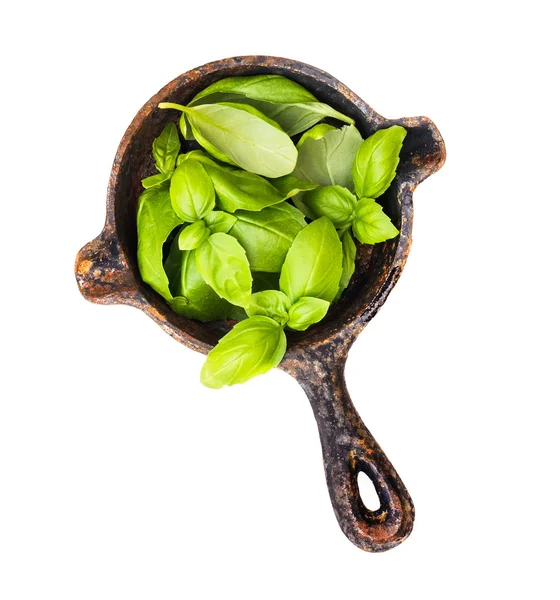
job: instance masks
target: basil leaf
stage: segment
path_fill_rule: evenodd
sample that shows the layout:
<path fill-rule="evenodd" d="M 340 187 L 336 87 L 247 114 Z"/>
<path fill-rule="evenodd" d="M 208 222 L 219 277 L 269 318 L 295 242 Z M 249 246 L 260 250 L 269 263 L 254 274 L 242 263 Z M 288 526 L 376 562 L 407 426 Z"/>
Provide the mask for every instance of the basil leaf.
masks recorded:
<path fill-rule="evenodd" d="M 169 255 L 165 263 L 165 269 L 170 282 L 170 290 L 174 297 L 169 302 L 174 311 L 186 317 L 206 322 L 228 318 L 232 307 L 227 301 L 219 297 L 209 285 L 203 279 L 196 266 L 196 253 L 192 251 L 182 251 L 178 248 L 178 235 L 172 244 Z"/>
<path fill-rule="evenodd" d="M 193 136 L 203 149 L 208 153 L 214 158 L 220 161 L 237 167 L 237 163 L 221 152 L 207 140 L 203 136 L 196 128 L 192 127 Z"/>
<path fill-rule="evenodd" d="M 188 106 L 199 104 L 203 98 L 205 103 L 216 102 L 215 98 L 208 98 L 216 94 L 232 94 L 245 96 L 249 98 L 282 104 L 287 103 L 313 102 L 317 100 L 305 87 L 281 75 L 267 74 L 263 75 L 232 77 L 221 79 L 203 90 L 190 102 Z"/>
<path fill-rule="evenodd" d="M 264 291 L 252 294 L 250 303 L 246 310 L 248 316 L 251 317 L 258 315 L 263 315 L 271 318 L 283 326 L 288 320 L 288 312 L 290 309 L 291 303 L 287 296 L 282 292 L 273 290 Z"/>
<path fill-rule="evenodd" d="M 168 173 L 174 171 L 176 158 L 180 151 L 180 143 L 175 123 L 169 123 L 158 137 L 153 141 L 152 150 L 156 165 L 157 170 L 163 173 Z"/>
<path fill-rule="evenodd" d="M 238 102 L 229 102 L 225 101 L 223 102 L 218 102 L 219 105 L 232 107 L 246 112 L 260 118 L 271 125 L 277 129 L 282 131 L 282 128 L 277 122 L 270 118 L 256 107 L 249 104 L 245 104 Z"/>
<path fill-rule="evenodd" d="M 338 230 L 349 225 L 354 218 L 354 213 L 357 203 L 356 197 L 348 190 L 340 186 L 325 186 L 306 192 L 303 196 L 303 201 L 316 217 L 327 216 Z"/>
<path fill-rule="evenodd" d="M 342 271 L 342 275 L 339 284 L 338 292 L 335 300 L 339 299 L 343 292 L 347 287 L 355 270 L 355 262 L 357 251 L 355 243 L 348 228 L 342 235 L 341 238 L 343 254 Z"/>
<path fill-rule="evenodd" d="M 185 113 L 182 113 L 180 117 L 179 124 L 179 128 L 185 140 L 193 140 L 195 139 L 191 128 L 186 117 Z"/>
<path fill-rule="evenodd" d="M 322 320 L 327 313 L 330 303 L 322 299 L 311 297 L 302 297 L 289 308 L 288 320 L 286 324 L 290 328 L 299 331 L 304 331 L 310 326 Z"/>
<path fill-rule="evenodd" d="M 172 207 L 168 190 L 153 188 L 143 192 L 139 197 L 137 215 L 138 246 L 137 255 L 140 274 L 144 282 L 148 283 L 155 291 L 168 300 L 172 297 L 170 292 L 168 279 L 163 266 L 163 245 L 175 227 L 183 222 L 176 214 Z"/>
<path fill-rule="evenodd" d="M 172 205 L 177 214 L 185 221 L 193 222 L 202 218 L 212 210 L 215 204 L 215 196 L 212 181 L 204 168 L 197 160 L 186 160 L 174 172 L 171 179 L 170 192 Z"/>
<path fill-rule="evenodd" d="M 359 198 L 365 197 L 376 198 L 386 191 L 395 176 L 399 160 L 399 155 L 407 131 L 402 126 L 393 126 L 389 128 L 378 131 L 364 141 L 357 152 L 353 166 L 353 177 L 357 194 Z"/>
<path fill-rule="evenodd" d="M 313 139 L 319 139 L 323 137 L 328 132 L 337 129 L 333 126 L 325 123 L 315 125 L 315 126 L 303 133 L 298 142 L 295 148 L 299 149 L 306 139 L 310 138 Z"/>
<path fill-rule="evenodd" d="M 238 306 L 247 307 L 250 302 L 252 279 L 248 260 L 244 249 L 234 237 L 224 233 L 214 233 L 198 247 L 196 254 L 197 268 L 204 279 L 214 290 L 219 296 Z"/>
<path fill-rule="evenodd" d="M 371 198 L 363 198 L 358 202 L 355 214 L 355 219 L 352 224 L 353 233 L 359 241 L 366 244 L 373 244 L 382 242 L 395 237 L 399 234 L 398 230 L 392 223 L 389 217 L 383 211 L 382 207 Z"/>
<path fill-rule="evenodd" d="M 240 210 L 259 211 L 266 207 L 282 202 L 285 198 L 270 182 L 258 175 L 240 170 L 225 170 L 217 165 L 204 164 L 211 179 L 218 198 L 218 207 L 231 213 Z"/>
<path fill-rule="evenodd" d="M 319 185 L 313 182 L 300 180 L 292 175 L 286 175 L 279 178 L 273 179 L 270 183 L 282 194 L 284 199 L 286 200 L 294 196 L 300 192 L 315 189 Z"/>
<path fill-rule="evenodd" d="M 217 163 L 209 154 L 202 150 L 197 149 L 188 152 L 184 154 L 180 154 L 177 159 L 177 168 L 184 162 L 188 160 L 195 160 L 203 165 L 207 165 L 221 168 L 227 170 L 235 170 L 232 166 Z"/>
<path fill-rule="evenodd" d="M 170 180 L 172 173 L 171 172 L 167 173 L 159 173 L 145 178 L 141 180 L 142 186 L 146 189 L 148 189 L 160 186 Z"/>
<path fill-rule="evenodd" d="M 238 219 L 234 216 L 222 211 L 212 211 L 205 216 L 204 220 L 211 233 L 228 233 Z"/>
<path fill-rule="evenodd" d="M 316 216 L 310 209 L 304 201 L 305 193 L 299 193 L 291 199 L 295 207 L 306 217 L 311 221 L 316 219 Z"/>
<path fill-rule="evenodd" d="M 182 229 L 178 236 L 178 245 L 180 250 L 194 250 L 204 241 L 209 237 L 210 231 L 203 220 L 198 220 Z"/>
<path fill-rule="evenodd" d="M 259 212 L 240 211 L 236 212 L 237 221 L 230 231 L 230 235 L 236 238 L 245 250 L 252 269 L 256 271 L 279 272 L 289 249 L 296 236 L 305 225 L 305 220 L 302 214 L 295 208 L 284 202 L 280 204 L 266 208 Z"/>
<path fill-rule="evenodd" d="M 252 273 L 253 279 L 252 288 L 252 292 L 255 293 L 268 290 L 279 290 L 279 273 L 262 272 L 256 271 Z"/>
<path fill-rule="evenodd" d="M 302 229 L 298 234 L 288 252 L 281 271 L 280 282 L 280 288 L 290 299 L 294 303 L 304 296 L 310 296 L 331 302 L 337 293 L 340 279 L 342 274 L 342 245 L 332 222 L 326 217 L 322 217 Z"/>
<path fill-rule="evenodd" d="M 255 316 L 242 321 L 235 325 L 231 331 L 225 335 L 209 353 L 201 371 L 201 383 L 208 387 L 217 389 L 227 385 L 243 383 L 256 376 L 265 373 L 280 363 L 286 351 L 286 337 L 282 327 L 272 319 L 264 316 Z"/>
<path fill-rule="evenodd" d="M 311 181 L 323 186 L 334 185 L 339 185 L 353 191 L 354 187 L 352 176 L 352 166 L 356 153 L 362 142 L 362 138 L 359 132 L 353 125 L 326 132 L 320 139 L 307 138 L 299 148 L 297 163 L 292 175 L 300 179 Z"/>
<path fill-rule="evenodd" d="M 176 108 L 185 112 L 193 129 L 199 132 L 203 138 L 219 151 L 247 171 L 274 178 L 291 173 L 295 166 L 297 158 L 297 150 L 288 135 L 259 117 L 234 107 L 214 104 L 186 107 L 170 103 L 161 103 L 160 108 Z"/>

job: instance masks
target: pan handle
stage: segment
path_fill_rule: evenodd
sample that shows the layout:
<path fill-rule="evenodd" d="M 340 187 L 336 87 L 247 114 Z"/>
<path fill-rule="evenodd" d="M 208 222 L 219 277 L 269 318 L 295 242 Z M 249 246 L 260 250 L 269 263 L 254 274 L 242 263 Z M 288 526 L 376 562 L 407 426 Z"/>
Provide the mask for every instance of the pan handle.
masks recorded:
<path fill-rule="evenodd" d="M 298 361 L 298 367 L 289 369 L 307 394 L 314 412 L 320 435 L 326 479 L 334 511 L 342 531 L 359 548 L 371 552 L 382 552 L 394 547 L 406 539 L 412 530 L 414 518 L 414 505 L 404 485 L 387 457 L 364 424 L 352 402 L 345 383 L 344 372 L 346 356 L 329 352 L 321 352 L 321 356 L 310 360 Z M 361 499 L 358 484 L 358 475 L 362 471 L 372 481 L 380 501 L 380 508 L 373 511 L 367 508 Z"/>

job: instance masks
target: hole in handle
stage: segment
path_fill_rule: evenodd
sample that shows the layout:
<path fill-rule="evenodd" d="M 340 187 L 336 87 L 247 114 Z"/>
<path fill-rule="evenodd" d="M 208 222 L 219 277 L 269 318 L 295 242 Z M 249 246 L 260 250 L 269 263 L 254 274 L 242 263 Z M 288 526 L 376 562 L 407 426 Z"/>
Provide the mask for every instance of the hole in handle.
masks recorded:
<path fill-rule="evenodd" d="M 377 492 L 373 483 L 367 474 L 363 471 L 359 471 L 357 479 L 359 492 L 363 503 L 368 510 L 375 512 L 381 508 L 381 503 Z"/>

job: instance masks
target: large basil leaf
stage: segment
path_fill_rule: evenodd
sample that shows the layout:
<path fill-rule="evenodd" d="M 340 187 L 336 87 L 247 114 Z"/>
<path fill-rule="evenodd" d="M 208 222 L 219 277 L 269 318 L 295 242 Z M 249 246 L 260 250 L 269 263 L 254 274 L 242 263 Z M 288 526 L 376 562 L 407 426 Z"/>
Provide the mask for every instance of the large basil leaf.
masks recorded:
<path fill-rule="evenodd" d="M 305 331 L 308 327 L 321 321 L 327 313 L 330 305 L 328 301 L 322 299 L 311 297 L 302 297 L 289 308 L 288 319 L 286 325 L 290 328 L 299 331 Z"/>
<path fill-rule="evenodd" d="M 206 322 L 228 318 L 231 306 L 227 301 L 219 297 L 213 289 L 203 279 L 196 266 L 196 256 L 194 251 L 181 251 L 178 246 L 178 236 L 171 246 L 169 255 L 165 263 L 165 269 L 169 279 L 171 292 L 174 297 L 170 301 L 170 305 L 175 311 L 184 316 Z"/>
<path fill-rule="evenodd" d="M 157 170 L 163 173 L 168 173 L 173 171 L 175 167 L 175 162 L 180 151 L 180 142 L 175 123 L 169 123 L 158 137 L 153 141 L 152 150 Z"/>
<path fill-rule="evenodd" d="M 353 191 L 354 187 L 352 176 L 352 166 L 356 153 L 362 142 L 362 138 L 359 132 L 352 124 L 338 129 L 326 132 L 323 137 L 317 139 L 307 138 L 299 148 L 297 163 L 292 175 L 300 179 L 311 181 L 323 186 L 334 185 L 339 185 Z"/>
<path fill-rule="evenodd" d="M 356 197 L 347 189 L 340 186 L 328 186 L 324 187 L 319 187 L 314 190 L 306 192 L 303 196 L 303 201 L 316 218 L 325 216 L 329 218 L 337 229 L 343 228 L 349 225 L 354 218 L 354 213 L 357 203 Z"/>
<path fill-rule="evenodd" d="M 255 76 L 226 78 L 213 84 L 198 94 L 189 105 L 194 105 L 229 101 L 236 102 L 246 102 L 253 106 L 278 123 L 287 134 L 291 136 L 306 130 L 325 117 L 331 117 L 349 123 L 353 123 L 352 119 L 340 113 L 328 105 L 320 102 L 307 90 L 302 86 L 291 80 L 279 75 L 259 75 Z"/>
<path fill-rule="evenodd" d="M 399 162 L 399 155 L 407 131 L 402 126 L 393 126 L 386 129 L 377 131 L 363 142 L 357 152 L 353 165 L 353 176 L 356 192 L 359 197 L 377 198 L 387 190 L 396 173 L 396 169 Z"/>
<path fill-rule="evenodd" d="M 236 222 L 237 218 L 231 214 L 221 211 L 212 211 L 205 216 L 204 220 L 211 233 L 228 233 Z"/>
<path fill-rule="evenodd" d="M 205 163 L 205 168 L 211 179 L 218 198 L 218 207 L 232 213 L 238 210 L 259 211 L 266 207 L 282 202 L 284 197 L 271 183 L 259 175 L 240 170 L 226 170 L 218 166 Z"/>
<path fill-rule="evenodd" d="M 212 388 L 220 388 L 226 385 L 243 383 L 256 376 L 265 373 L 279 364 L 284 356 L 287 344 L 285 334 L 282 327 L 272 319 L 264 316 L 255 316 L 237 323 L 230 332 L 220 339 L 215 348 L 210 351 L 201 371 L 201 381 L 203 385 Z"/>
<path fill-rule="evenodd" d="M 349 229 L 348 229 L 341 235 L 342 249 L 343 250 L 342 275 L 339 284 L 339 288 L 335 300 L 339 299 L 343 292 L 347 287 L 355 270 L 355 262 L 357 251 L 355 244 Z"/>
<path fill-rule="evenodd" d="M 246 251 L 252 269 L 256 271 L 279 272 L 289 249 L 296 236 L 306 223 L 304 217 L 299 210 L 284 202 L 280 204 L 266 208 L 259 212 L 240 211 L 236 212 L 237 221 L 229 233 L 237 239 Z"/>
<path fill-rule="evenodd" d="M 382 207 L 371 198 L 362 198 L 357 205 L 355 213 L 356 217 L 352 224 L 353 233 L 359 241 L 366 244 L 373 244 L 382 242 L 395 237 L 399 234 L 398 230 L 392 223 L 389 217 L 383 211 Z"/>
<path fill-rule="evenodd" d="M 193 222 L 202 218 L 212 210 L 215 204 L 214 187 L 210 178 L 203 166 L 197 160 L 186 160 L 175 170 L 171 179 L 170 192 L 172 205 L 177 214 L 185 221 Z"/>
<path fill-rule="evenodd" d="M 248 317 L 259 315 L 263 315 L 271 318 L 283 326 L 288 320 L 288 312 L 290 309 L 291 303 L 287 296 L 282 292 L 273 290 L 268 290 L 252 294 L 250 304 L 246 310 Z"/>
<path fill-rule="evenodd" d="M 161 103 L 162 108 L 176 108 L 185 112 L 193 128 L 216 149 L 242 168 L 254 173 L 273 178 L 292 173 L 297 159 L 297 150 L 287 134 L 256 115 L 231 106 L 215 104 L 186 107 L 170 103 Z"/>
<path fill-rule="evenodd" d="M 288 252 L 281 271 L 280 288 L 290 299 L 295 304 L 301 297 L 308 296 L 318 298 L 331 302 L 337 293 L 342 272 L 342 245 L 335 228 L 331 221 L 326 217 L 322 217 L 302 229 L 298 234 Z"/>
<path fill-rule="evenodd" d="M 199 220 L 183 228 L 178 237 L 178 245 L 181 250 L 194 250 L 204 241 L 208 238 L 211 232 L 203 220 Z"/>
<path fill-rule="evenodd" d="M 223 233 L 216 233 L 212 235 L 197 248 L 196 253 L 197 268 L 204 279 L 216 292 L 219 296 L 238 306 L 247 307 L 250 303 L 252 279 L 248 260 L 244 249 L 233 236 Z"/>
<path fill-rule="evenodd" d="M 173 210 L 168 189 L 153 188 L 143 192 L 140 196 L 138 203 L 137 219 L 138 245 L 137 253 L 139 269 L 142 279 L 163 297 L 170 301 L 172 296 L 170 292 L 168 279 L 163 266 L 163 256 L 162 247 L 174 228 L 183 222 Z"/>

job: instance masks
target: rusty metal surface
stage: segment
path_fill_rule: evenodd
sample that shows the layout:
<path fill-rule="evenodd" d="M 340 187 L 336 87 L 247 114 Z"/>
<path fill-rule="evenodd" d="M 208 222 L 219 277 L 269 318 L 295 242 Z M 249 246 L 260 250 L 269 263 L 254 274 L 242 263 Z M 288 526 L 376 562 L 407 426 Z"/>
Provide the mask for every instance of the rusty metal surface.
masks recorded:
<path fill-rule="evenodd" d="M 168 84 L 142 107 L 128 128 L 117 150 L 108 186 L 106 224 L 101 234 L 77 253 L 75 270 L 78 286 L 86 299 L 101 304 L 129 304 L 144 311 L 168 333 L 189 348 L 206 354 L 231 326 L 231 322 L 202 323 L 182 317 L 173 312 L 161 297 L 140 279 L 136 258 L 136 208 L 141 189 L 141 179 L 152 173 L 151 143 L 167 123 L 178 120 L 178 114 L 157 109 L 158 102 L 169 101 L 185 104 L 201 90 L 215 81 L 229 76 L 268 73 L 282 74 L 302 84 L 323 101 L 352 117 L 364 137 L 383 127 L 398 124 L 408 129 L 397 175 L 388 191 L 378 199 L 400 230 L 398 238 L 375 246 L 358 245 L 356 271 L 348 288 L 323 321 L 306 332 L 288 332 L 288 349 L 280 368 L 296 378 L 308 396 L 317 421 L 323 452 L 325 473 L 333 507 L 341 529 L 352 542 L 364 550 L 373 552 L 384 551 L 402 542 L 412 532 L 414 509 L 408 492 L 389 461 L 361 420 L 349 397 L 344 380 L 344 368 L 349 348 L 360 332 L 377 312 L 400 276 L 410 250 L 413 212 L 412 193 L 417 185 L 440 168 L 445 160 L 445 146 L 437 129 L 429 119 L 420 117 L 386 120 L 346 87 L 326 72 L 290 59 L 261 56 L 244 56 L 216 61 L 185 73 Z M 361 470 L 370 477 L 380 498 L 380 509 L 369 511 L 360 499 L 356 476 Z"/>

